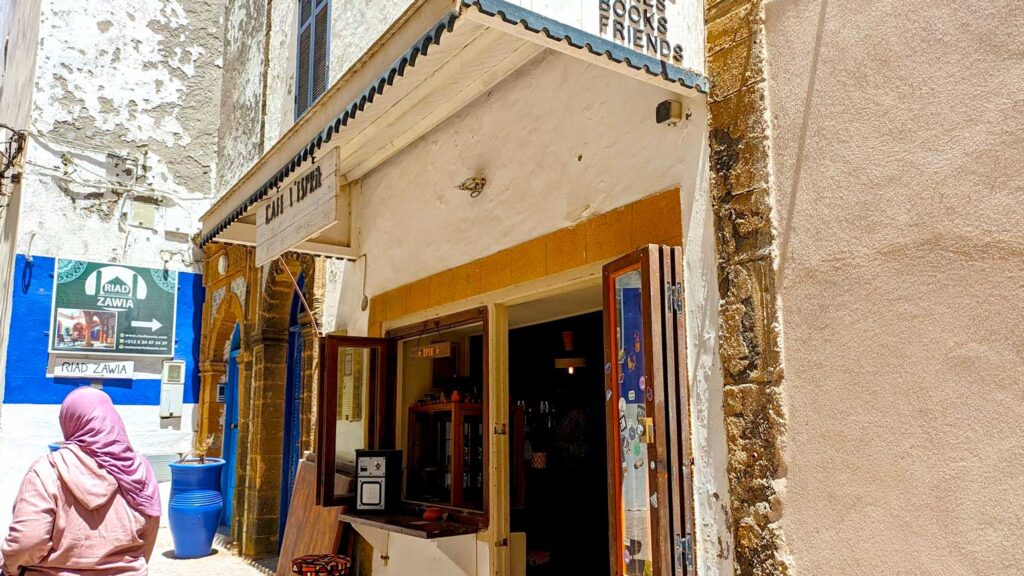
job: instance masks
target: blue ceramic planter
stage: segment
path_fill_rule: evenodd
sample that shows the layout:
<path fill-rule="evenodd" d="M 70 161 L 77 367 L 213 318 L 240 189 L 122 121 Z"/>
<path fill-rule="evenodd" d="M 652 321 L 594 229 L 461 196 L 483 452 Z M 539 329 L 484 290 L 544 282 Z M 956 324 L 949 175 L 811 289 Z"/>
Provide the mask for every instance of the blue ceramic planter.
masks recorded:
<path fill-rule="evenodd" d="M 169 508 L 169 522 L 174 542 L 176 558 L 198 558 L 211 554 L 213 539 L 217 529 L 224 501 L 220 489 L 221 471 L 224 465 L 224 460 L 215 458 L 206 458 L 204 465 L 193 459 L 190 463 L 170 463 L 172 481 Z"/>

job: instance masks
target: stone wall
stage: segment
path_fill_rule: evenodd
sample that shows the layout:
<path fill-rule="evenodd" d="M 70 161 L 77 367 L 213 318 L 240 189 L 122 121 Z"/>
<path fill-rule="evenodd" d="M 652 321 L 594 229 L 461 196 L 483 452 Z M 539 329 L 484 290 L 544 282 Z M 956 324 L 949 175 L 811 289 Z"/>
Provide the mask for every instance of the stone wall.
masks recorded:
<path fill-rule="evenodd" d="M 204 335 L 202 347 L 202 384 L 199 417 L 201 434 L 215 436 L 214 447 L 223 445 L 223 404 L 216 402 L 217 387 L 227 372 L 228 345 L 236 323 L 240 326 L 241 341 L 238 378 L 239 434 L 236 458 L 236 483 L 232 537 L 242 555 L 251 557 L 272 554 L 277 551 L 282 491 L 282 460 L 285 420 L 285 390 L 290 312 L 294 289 L 289 273 L 296 278 L 304 274 L 307 279 L 303 292 L 317 318 L 322 315 L 313 296 L 323 265 L 311 256 L 289 255 L 262 268 L 254 267 L 254 251 L 251 247 L 211 244 L 206 247 L 206 289 L 209 296 L 204 312 Z M 315 389 L 318 355 L 316 334 L 308 314 L 302 313 L 303 360 L 302 407 L 300 450 L 313 450 L 315 413 Z M 218 269 L 222 257 L 227 259 L 227 270 L 222 275 Z"/>
<path fill-rule="evenodd" d="M 785 473 L 781 450 L 787 424 L 782 402 L 783 375 L 779 342 L 781 330 L 775 282 L 776 236 L 772 223 L 772 185 L 769 168 L 769 142 L 768 105 L 766 97 L 763 9 L 760 0 L 711 0 L 706 6 L 707 64 L 712 87 L 709 109 L 711 192 L 714 209 L 719 263 L 720 317 L 720 353 L 724 379 L 724 408 L 728 448 L 728 469 L 735 554 L 735 574 L 765 576 L 790 572 L 781 524 L 780 486 Z"/>

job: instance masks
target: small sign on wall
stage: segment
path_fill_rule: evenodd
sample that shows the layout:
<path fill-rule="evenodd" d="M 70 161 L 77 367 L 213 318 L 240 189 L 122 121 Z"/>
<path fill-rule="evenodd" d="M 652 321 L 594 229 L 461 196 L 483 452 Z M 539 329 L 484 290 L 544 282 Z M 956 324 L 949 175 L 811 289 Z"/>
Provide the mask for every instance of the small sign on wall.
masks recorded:
<path fill-rule="evenodd" d="M 120 379 L 133 379 L 135 375 L 134 369 L 135 365 L 134 361 L 128 360 L 100 360 L 92 358 L 57 358 L 54 363 L 53 378 Z"/>

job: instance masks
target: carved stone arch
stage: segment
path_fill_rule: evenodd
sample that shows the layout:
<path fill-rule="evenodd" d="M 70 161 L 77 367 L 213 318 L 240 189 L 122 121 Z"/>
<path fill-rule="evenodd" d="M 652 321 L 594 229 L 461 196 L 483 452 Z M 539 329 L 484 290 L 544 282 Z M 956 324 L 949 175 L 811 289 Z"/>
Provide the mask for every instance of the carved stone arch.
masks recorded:
<path fill-rule="evenodd" d="M 313 303 L 313 279 L 315 271 L 315 261 L 314 256 L 294 254 L 288 254 L 282 258 L 276 259 L 266 266 L 260 294 L 258 313 L 258 338 L 268 338 L 286 337 L 289 327 L 289 313 L 295 290 L 292 279 L 298 280 L 303 275 L 306 279 L 302 294 L 311 307 Z M 302 318 L 302 324 L 309 323 L 309 318 Z"/>
<path fill-rule="evenodd" d="M 256 306 L 251 333 L 251 380 L 244 404 L 240 406 L 245 424 L 240 427 L 240 445 L 244 454 L 244 477 L 239 478 L 239 494 L 242 501 L 242 517 L 235 535 L 244 556 L 256 556 L 277 552 L 282 470 L 282 453 L 284 439 L 285 385 L 287 376 L 290 311 L 295 292 L 293 280 L 305 273 L 307 279 L 304 290 L 308 302 L 312 302 L 314 257 L 307 255 L 289 254 L 264 266 L 254 302 Z M 309 323 L 308 315 L 302 315 L 302 324 Z"/>
<path fill-rule="evenodd" d="M 201 338 L 200 361 L 200 399 L 197 431 L 200 439 L 213 435 L 214 439 L 209 455 L 219 456 L 223 438 L 221 423 L 224 409 L 224 405 L 218 401 L 218 387 L 226 373 L 227 365 L 225 354 L 237 323 L 243 336 L 246 332 L 244 308 L 238 297 L 224 286 L 214 291 L 210 302 L 209 319 Z"/>

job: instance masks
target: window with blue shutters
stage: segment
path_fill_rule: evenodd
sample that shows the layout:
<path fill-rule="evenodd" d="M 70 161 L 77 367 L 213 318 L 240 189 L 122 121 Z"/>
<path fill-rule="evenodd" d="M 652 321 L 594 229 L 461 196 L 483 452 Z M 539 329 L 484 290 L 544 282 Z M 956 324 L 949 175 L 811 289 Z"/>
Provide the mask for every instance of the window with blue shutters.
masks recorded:
<path fill-rule="evenodd" d="M 296 66 L 296 78 L 295 119 L 301 117 L 325 91 L 327 86 L 330 27 L 330 0 L 298 0 L 298 36 Z"/>

